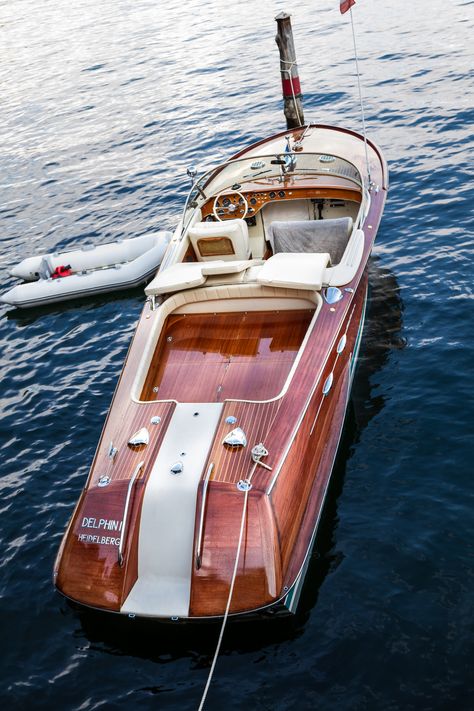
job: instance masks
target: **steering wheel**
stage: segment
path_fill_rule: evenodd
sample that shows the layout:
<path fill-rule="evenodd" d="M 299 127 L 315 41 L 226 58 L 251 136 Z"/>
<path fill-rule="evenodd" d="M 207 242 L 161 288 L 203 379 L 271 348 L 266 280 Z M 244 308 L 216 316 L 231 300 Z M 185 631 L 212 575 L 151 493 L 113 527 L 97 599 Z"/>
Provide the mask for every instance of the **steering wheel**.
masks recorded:
<path fill-rule="evenodd" d="M 248 202 L 242 193 L 236 191 L 230 195 L 225 196 L 230 200 L 229 204 L 225 206 L 219 205 L 219 201 L 224 192 L 223 190 L 215 197 L 213 205 L 213 213 L 216 220 L 223 221 L 217 211 L 218 209 L 231 216 L 238 211 L 243 211 L 243 214 L 237 216 L 244 220 L 248 213 Z M 233 196 L 238 196 L 240 199 L 238 204 L 232 202 Z"/>

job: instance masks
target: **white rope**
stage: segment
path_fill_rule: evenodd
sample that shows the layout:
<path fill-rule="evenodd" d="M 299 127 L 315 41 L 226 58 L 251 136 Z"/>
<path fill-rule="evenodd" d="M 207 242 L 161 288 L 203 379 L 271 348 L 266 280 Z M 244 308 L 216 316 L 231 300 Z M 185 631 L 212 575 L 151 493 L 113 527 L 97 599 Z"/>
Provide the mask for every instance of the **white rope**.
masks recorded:
<path fill-rule="evenodd" d="M 370 168 L 368 154 L 368 149 L 366 132 L 364 108 L 362 94 L 361 84 L 358 61 L 358 57 L 354 25 L 352 7 L 350 9 L 350 14 L 352 33 L 356 68 L 358 85 L 360 108 L 362 121 L 364 142 L 365 150 L 365 154 L 369 185 L 369 190 L 370 188 L 371 181 Z"/>
<path fill-rule="evenodd" d="M 298 66 L 296 60 L 291 61 L 280 59 L 281 63 L 290 65 L 288 69 L 283 68 L 281 67 L 280 69 L 282 73 L 284 72 L 288 73 L 292 92 L 292 96 L 295 109 L 299 125 L 299 127 L 303 125 L 299 111 L 295 93 L 293 83 L 293 78 L 291 72 L 294 66 Z"/>
<path fill-rule="evenodd" d="M 237 574 L 239 560 L 240 556 L 247 511 L 248 496 L 250 487 L 244 491 L 244 500 L 240 528 L 237 550 L 227 603 L 222 623 L 217 645 L 202 698 L 198 710 L 199 711 L 203 709 L 214 672 L 223 637 L 232 599 L 235 582 Z M 246 482 L 250 483 L 253 475 L 258 464 L 256 461 Z"/>

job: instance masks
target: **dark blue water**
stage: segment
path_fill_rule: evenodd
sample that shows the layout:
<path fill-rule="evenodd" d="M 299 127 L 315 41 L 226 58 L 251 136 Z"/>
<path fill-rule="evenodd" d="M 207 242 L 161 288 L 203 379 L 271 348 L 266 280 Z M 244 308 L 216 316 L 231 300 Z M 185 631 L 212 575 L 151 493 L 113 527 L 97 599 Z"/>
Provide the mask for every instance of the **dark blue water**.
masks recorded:
<path fill-rule="evenodd" d="M 472 243 L 473 229 L 472 122 L 472 47 L 474 3 L 462 1 L 359 0 L 355 9 L 369 133 L 383 148 L 391 168 L 391 190 L 371 265 L 371 301 L 352 402 L 325 516 L 316 545 L 298 619 L 289 627 L 230 626 L 208 699 L 208 709 L 386 711 L 472 709 L 473 604 L 472 427 Z M 302 1 L 293 9 L 281 3 L 172 2 L 166 7 L 150 0 L 60 3 L 13 0 L 0 6 L 1 67 L 0 144 L 0 282 L 5 288 L 14 285 L 6 270 L 28 254 L 141 234 L 175 226 L 188 184 L 184 170 L 193 162 L 204 168 L 249 142 L 285 127 L 281 110 L 274 16 L 281 9 L 292 10 L 307 119 L 359 128 L 349 20 L 339 16 L 337 0 Z M 218 631 L 201 628 L 198 632 L 78 613 L 53 591 L 51 574 L 55 553 L 82 486 L 143 299 L 139 290 L 112 297 L 26 312 L 0 310 L 1 402 L 0 626 L 2 633 L 0 697 L 7 709 L 197 709 Z"/>

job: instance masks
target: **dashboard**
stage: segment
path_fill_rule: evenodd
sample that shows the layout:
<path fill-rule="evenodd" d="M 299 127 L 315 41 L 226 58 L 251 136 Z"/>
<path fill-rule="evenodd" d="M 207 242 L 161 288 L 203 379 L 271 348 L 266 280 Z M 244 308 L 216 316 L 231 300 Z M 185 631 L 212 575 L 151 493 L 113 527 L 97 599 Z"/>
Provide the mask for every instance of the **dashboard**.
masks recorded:
<path fill-rule="evenodd" d="M 281 188 L 277 186 L 271 189 L 265 189 L 240 190 L 241 186 L 235 183 L 231 188 L 208 200 L 202 207 L 202 221 L 208 221 L 244 218 L 248 220 L 252 218 L 267 204 L 285 200 L 298 199 L 322 199 L 327 198 L 360 201 L 361 197 L 360 191 L 346 188 L 302 187 Z"/>

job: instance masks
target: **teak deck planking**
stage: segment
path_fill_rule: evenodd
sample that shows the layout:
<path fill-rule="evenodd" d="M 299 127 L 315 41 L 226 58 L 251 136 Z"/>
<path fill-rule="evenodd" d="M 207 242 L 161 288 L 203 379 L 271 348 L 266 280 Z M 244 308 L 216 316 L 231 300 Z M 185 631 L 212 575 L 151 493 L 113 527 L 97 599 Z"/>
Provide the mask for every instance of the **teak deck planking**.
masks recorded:
<path fill-rule="evenodd" d="M 141 396 L 145 400 L 173 398 L 181 402 L 219 402 L 230 398 L 264 400 L 277 396 L 281 390 L 290 370 L 314 312 L 309 309 L 275 313 L 261 312 L 176 315 L 168 317 L 153 357 Z"/>

